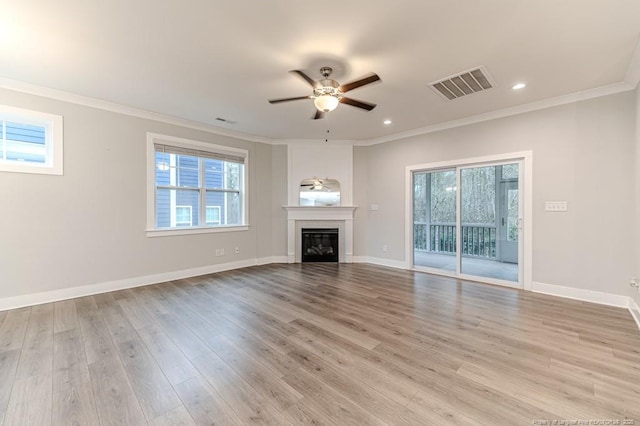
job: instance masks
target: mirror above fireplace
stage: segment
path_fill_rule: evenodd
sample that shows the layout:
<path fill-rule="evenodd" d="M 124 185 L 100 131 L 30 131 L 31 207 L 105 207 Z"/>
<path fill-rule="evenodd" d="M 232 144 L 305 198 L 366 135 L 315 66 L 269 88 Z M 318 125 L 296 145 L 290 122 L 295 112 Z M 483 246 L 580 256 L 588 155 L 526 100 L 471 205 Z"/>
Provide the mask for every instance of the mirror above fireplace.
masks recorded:
<path fill-rule="evenodd" d="M 316 207 L 321 206 L 340 206 L 340 184 L 338 180 L 332 179 L 327 179 L 311 178 L 302 180 L 299 187 L 299 206 L 312 206 Z"/>

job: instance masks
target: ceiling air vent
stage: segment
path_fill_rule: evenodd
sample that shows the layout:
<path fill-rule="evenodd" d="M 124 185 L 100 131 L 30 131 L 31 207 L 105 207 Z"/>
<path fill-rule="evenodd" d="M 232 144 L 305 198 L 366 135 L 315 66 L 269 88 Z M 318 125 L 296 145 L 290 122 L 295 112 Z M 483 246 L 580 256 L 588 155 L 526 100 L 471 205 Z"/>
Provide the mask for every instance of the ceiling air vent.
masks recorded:
<path fill-rule="evenodd" d="M 453 100 L 461 97 L 492 88 L 495 85 L 484 67 L 477 67 L 477 68 L 454 75 L 445 78 L 428 84 L 442 96 L 449 100 Z"/>

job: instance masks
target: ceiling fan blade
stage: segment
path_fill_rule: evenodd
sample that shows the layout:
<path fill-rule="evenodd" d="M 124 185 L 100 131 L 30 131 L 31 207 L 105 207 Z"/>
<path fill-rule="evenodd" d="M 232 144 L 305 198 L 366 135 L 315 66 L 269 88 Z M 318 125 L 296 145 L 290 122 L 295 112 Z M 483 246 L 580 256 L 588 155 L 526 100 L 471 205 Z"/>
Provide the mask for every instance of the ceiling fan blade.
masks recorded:
<path fill-rule="evenodd" d="M 318 110 L 317 109 L 314 116 L 315 117 L 311 118 L 315 120 L 324 118 L 325 114 L 325 112 Z"/>
<path fill-rule="evenodd" d="M 301 70 L 291 70 L 290 73 L 293 73 L 297 75 L 303 79 L 310 85 L 315 89 L 316 88 L 320 88 L 320 84 L 319 82 L 314 80 Z"/>
<path fill-rule="evenodd" d="M 340 100 L 341 103 L 347 104 L 356 107 L 360 108 L 365 109 L 368 111 L 370 111 L 376 107 L 377 105 L 375 104 L 357 100 L 350 98 L 346 97 L 342 97 Z"/>
<path fill-rule="evenodd" d="M 340 86 L 340 90 L 344 93 L 362 86 L 381 80 L 379 76 L 375 73 L 371 73 L 371 74 L 358 80 Z"/>
<path fill-rule="evenodd" d="M 307 99 L 311 99 L 311 96 L 300 96 L 298 97 L 286 98 L 276 99 L 272 99 L 268 101 L 269 103 L 274 104 L 278 103 L 285 102 L 300 100 Z"/>

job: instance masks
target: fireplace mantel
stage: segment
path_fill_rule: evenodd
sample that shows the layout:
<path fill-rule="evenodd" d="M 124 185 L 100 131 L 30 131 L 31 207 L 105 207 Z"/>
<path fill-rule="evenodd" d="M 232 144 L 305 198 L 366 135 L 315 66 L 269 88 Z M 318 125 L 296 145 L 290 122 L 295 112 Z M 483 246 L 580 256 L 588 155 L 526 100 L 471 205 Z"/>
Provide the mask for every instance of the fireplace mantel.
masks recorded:
<path fill-rule="evenodd" d="M 309 206 L 289 205 L 283 207 L 287 210 L 288 228 L 288 262 L 293 263 L 300 262 L 301 241 L 299 236 L 300 228 L 304 225 L 317 228 L 328 227 L 338 227 L 341 233 L 340 262 L 351 263 L 353 256 L 353 222 L 354 212 L 357 206 Z"/>
<path fill-rule="evenodd" d="M 283 207 L 287 210 L 288 220 L 353 220 L 353 215 L 357 206 L 307 206 L 292 205 Z"/>

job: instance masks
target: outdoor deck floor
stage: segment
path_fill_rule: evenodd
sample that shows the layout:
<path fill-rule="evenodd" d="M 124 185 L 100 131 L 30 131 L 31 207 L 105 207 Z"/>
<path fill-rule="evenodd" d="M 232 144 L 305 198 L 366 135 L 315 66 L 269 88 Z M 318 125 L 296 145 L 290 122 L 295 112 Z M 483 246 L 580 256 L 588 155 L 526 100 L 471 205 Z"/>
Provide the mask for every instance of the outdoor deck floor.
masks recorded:
<path fill-rule="evenodd" d="M 471 275 L 491 278 L 515 282 L 518 282 L 518 264 L 500 262 L 495 260 L 463 257 L 462 262 L 462 268 L 461 272 L 467 275 Z M 415 251 L 414 260 L 414 265 L 418 267 L 426 267 L 436 269 L 442 269 L 451 272 L 456 272 L 456 256 L 447 254 L 441 254 Z"/>

